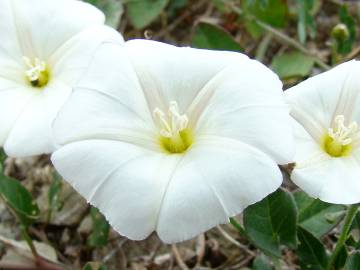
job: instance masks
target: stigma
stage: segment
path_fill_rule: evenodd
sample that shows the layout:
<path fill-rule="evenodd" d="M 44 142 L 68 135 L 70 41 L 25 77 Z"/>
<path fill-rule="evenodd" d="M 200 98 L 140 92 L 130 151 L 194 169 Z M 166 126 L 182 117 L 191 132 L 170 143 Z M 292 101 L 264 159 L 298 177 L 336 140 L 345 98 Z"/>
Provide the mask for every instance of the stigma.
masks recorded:
<path fill-rule="evenodd" d="M 344 115 L 337 115 L 334 120 L 334 127 L 328 128 L 328 133 L 325 137 L 324 142 L 324 148 L 326 152 L 330 155 L 334 157 L 339 157 L 347 155 L 350 151 L 352 147 L 353 137 L 358 131 L 358 126 L 356 122 L 352 122 L 348 125 L 345 125 L 345 119 Z"/>
<path fill-rule="evenodd" d="M 31 59 L 25 56 L 24 55 L 23 59 L 27 68 L 25 72 L 26 78 L 31 85 L 31 86 L 41 88 L 47 85 L 47 84 L 49 80 L 49 70 L 47 64 L 43 61 L 37 58 L 35 58 Z"/>
<path fill-rule="evenodd" d="M 161 109 L 157 108 L 154 109 L 153 114 L 159 128 L 160 141 L 160 145 L 169 153 L 182 153 L 186 151 L 192 143 L 192 136 L 190 131 L 188 127 L 189 120 L 186 114 L 180 114 L 177 102 L 171 101 L 166 115 Z"/>

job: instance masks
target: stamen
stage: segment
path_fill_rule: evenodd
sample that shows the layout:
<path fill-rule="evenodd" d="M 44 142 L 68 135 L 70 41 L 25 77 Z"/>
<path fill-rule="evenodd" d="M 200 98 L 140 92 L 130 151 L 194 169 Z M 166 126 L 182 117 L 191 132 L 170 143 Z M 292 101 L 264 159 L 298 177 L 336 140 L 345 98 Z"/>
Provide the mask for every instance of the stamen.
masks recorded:
<path fill-rule="evenodd" d="M 168 112 L 167 116 L 160 108 L 155 108 L 153 112 L 154 117 L 157 121 L 160 129 L 161 141 L 162 146 L 169 152 L 174 153 L 179 153 L 183 152 L 190 146 L 191 142 L 191 138 L 189 130 L 187 129 L 189 120 L 186 114 L 180 114 L 179 110 L 178 105 L 175 101 L 170 101 Z"/>
<path fill-rule="evenodd" d="M 335 129 L 331 128 L 329 128 L 328 133 L 331 138 L 335 141 L 339 143 L 344 146 L 349 144 L 353 142 L 351 136 L 355 134 L 358 130 L 358 126 L 356 122 L 352 122 L 347 126 L 345 126 L 345 117 L 342 115 L 337 115 L 334 120 L 334 121 L 336 125 Z"/>
<path fill-rule="evenodd" d="M 28 80 L 33 87 L 41 87 L 45 86 L 48 82 L 49 78 L 49 74 L 48 69 L 46 62 L 42 61 L 41 60 L 37 58 L 31 59 L 23 55 L 23 59 L 25 63 L 28 68 L 25 72 L 25 74 Z"/>
<path fill-rule="evenodd" d="M 352 147 L 353 138 L 355 134 L 356 134 L 358 130 L 358 126 L 356 122 L 351 122 L 347 127 L 345 124 L 345 119 L 344 115 L 337 115 L 334 120 L 334 127 L 329 128 L 327 133 L 324 137 L 323 146 L 325 151 L 330 155 L 334 157 L 341 157 L 347 155 L 351 151 Z"/>

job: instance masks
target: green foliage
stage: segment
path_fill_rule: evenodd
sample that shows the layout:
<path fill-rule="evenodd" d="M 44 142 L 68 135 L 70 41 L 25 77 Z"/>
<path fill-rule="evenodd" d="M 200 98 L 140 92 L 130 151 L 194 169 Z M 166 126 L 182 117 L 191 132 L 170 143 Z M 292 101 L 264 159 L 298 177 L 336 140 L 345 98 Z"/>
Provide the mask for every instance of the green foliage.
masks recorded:
<path fill-rule="evenodd" d="M 90 236 L 88 238 L 87 242 L 90 247 L 100 247 L 105 246 L 108 242 L 108 238 L 110 227 L 108 223 L 104 217 L 99 211 L 99 210 L 94 207 L 92 207 L 90 213 L 92 221 L 92 232 Z"/>
<path fill-rule="evenodd" d="M 281 189 L 279 189 L 261 201 L 247 208 L 244 212 L 244 224 L 246 232 L 254 244 L 255 244 L 265 252 L 271 255 L 279 257 L 281 256 L 280 245 L 283 244 L 293 248 L 295 248 L 297 243 L 296 234 L 297 212 L 295 201 L 291 194 Z"/>
<path fill-rule="evenodd" d="M 349 33 L 347 37 L 348 38 L 342 39 L 344 40 L 339 39 L 335 40 L 337 41 L 337 52 L 341 54 L 346 54 L 350 52 L 351 52 L 352 47 L 356 37 L 355 21 L 351 15 L 349 14 L 347 5 L 343 4 L 339 10 L 339 16 L 341 23 L 342 23 L 346 26 Z"/>
<path fill-rule="evenodd" d="M 123 12 L 123 6 L 122 1 L 116 0 L 87 0 L 85 1 L 96 6 L 101 10 L 103 11 L 106 16 L 106 24 L 112 27 L 117 28 L 122 14 Z"/>
<path fill-rule="evenodd" d="M 321 200 L 311 198 L 304 191 L 299 191 L 294 194 L 295 200 L 297 204 L 299 212 L 299 225 L 317 237 L 321 237 L 328 232 L 341 220 L 344 215 L 345 206 L 339 205 L 334 205 L 320 201 Z M 336 213 L 343 213 L 339 215 Z"/>
<path fill-rule="evenodd" d="M 358 251 L 352 254 L 352 255 L 348 257 L 347 262 L 346 260 L 345 270 L 359 270 L 360 268 L 360 251 Z"/>
<path fill-rule="evenodd" d="M 219 27 L 215 25 L 203 22 L 202 22 L 197 25 L 192 41 L 192 46 L 196 48 L 211 49 L 220 50 L 239 51 L 243 50 L 239 44 L 232 38 L 232 36 Z"/>
<path fill-rule="evenodd" d="M 16 215 L 21 223 L 25 226 L 27 226 L 34 222 L 39 216 L 39 209 L 36 203 L 32 198 L 32 194 L 24 188 L 19 181 L 9 178 L 0 173 L 0 195 L 7 205 Z"/>
<path fill-rule="evenodd" d="M 299 257 L 301 269 L 316 270 L 321 270 L 325 269 L 328 263 L 328 258 L 324 247 L 322 243 L 314 236 L 311 233 L 300 227 L 298 227 L 298 235 L 299 243 L 297 253 Z"/>
<path fill-rule="evenodd" d="M 48 222 L 50 222 L 52 213 L 55 211 L 59 211 L 62 208 L 63 204 L 60 200 L 60 194 L 62 187 L 62 181 L 60 175 L 56 172 L 54 172 L 53 177 L 53 181 L 51 185 L 50 186 L 48 194 L 48 205 L 49 203 L 48 210 Z"/>
<path fill-rule="evenodd" d="M 83 268 L 83 270 L 107 270 L 108 268 L 103 264 L 95 262 L 88 262 Z"/>
<path fill-rule="evenodd" d="M 281 28 L 285 26 L 287 22 L 286 18 L 287 18 L 288 9 L 287 4 L 285 0 L 245 0 L 241 1 L 241 3 L 246 16 L 253 16 L 257 19 L 269 24 L 272 26 Z"/>
<path fill-rule="evenodd" d="M 3 170 L 4 163 L 6 158 L 6 155 L 3 149 L 4 148 L 0 148 L 0 174 L 2 174 Z"/>
<path fill-rule="evenodd" d="M 311 13 L 312 9 L 314 8 L 315 0 L 295 0 L 297 1 L 298 23 L 298 33 L 299 39 L 301 43 L 305 43 L 307 35 L 308 30 L 312 38 L 316 35 L 316 27 L 315 22 Z"/>
<path fill-rule="evenodd" d="M 300 52 L 291 52 L 289 53 L 285 53 L 274 57 L 271 64 L 271 68 L 278 74 L 280 78 L 284 79 L 288 79 L 305 77 L 309 75 L 314 65 L 314 58 L 306 55 Z"/>
<path fill-rule="evenodd" d="M 163 11 L 167 4 L 169 0 L 149 0 L 145 1 L 141 0 L 128 0 L 127 5 L 128 12 L 130 20 L 134 27 L 138 29 L 141 29 L 145 27 L 158 17 L 159 14 Z"/>
<path fill-rule="evenodd" d="M 272 270 L 272 268 L 269 261 L 264 255 L 259 255 L 261 256 L 257 256 L 253 262 L 252 266 L 252 270 Z"/>

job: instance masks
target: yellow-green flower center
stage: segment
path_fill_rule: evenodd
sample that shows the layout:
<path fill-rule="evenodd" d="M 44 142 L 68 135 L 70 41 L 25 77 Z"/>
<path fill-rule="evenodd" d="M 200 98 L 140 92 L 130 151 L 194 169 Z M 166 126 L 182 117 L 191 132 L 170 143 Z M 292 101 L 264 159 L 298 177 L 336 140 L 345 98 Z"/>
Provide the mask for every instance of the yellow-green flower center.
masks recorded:
<path fill-rule="evenodd" d="M 157 121 L 160 129 L 160 137 L 159 141 L 161 146 L 166 152 L 171 153 L 182 153 L 186 151 L 193 142 L 193 138 L 191 130 L 188 127 L 188 123 L 189 121 L 187 115 L 185 114 L 180 115 L 178 106 L 176 102 L 172 101 L 169 106 L 168 112 L 167 116 L 161 109 L 157 108 L 153 111 L 154 117 Z"/>
<path fill-rule="evenodd" d="M 23 58 L 26 65 L 27 66 L 27 70 L 25 71 L 25 75 L 27 80 L 32 87 L 38 88 L 42 88 L 48 84 L 50 78 L 50 74 L 48 66 L 45 62 L 37 58 L 31 59 L 25 56 Z"/>
<path fill-rule="evenodd" d="M 342 157 L 347 155 L 351 152 L 352 148 L 353 138 L 354 134 L 358 131 L 358 126 L 356 122 L 351 122 L 347 127 L 345 124 L 345 117 L 342 115 L 337 115 L 334 120 L 334 128 L 329 128 L 328 133 L 324 135 L 323 142 L 323 148 L 330 156 L 335 157 Z"/>

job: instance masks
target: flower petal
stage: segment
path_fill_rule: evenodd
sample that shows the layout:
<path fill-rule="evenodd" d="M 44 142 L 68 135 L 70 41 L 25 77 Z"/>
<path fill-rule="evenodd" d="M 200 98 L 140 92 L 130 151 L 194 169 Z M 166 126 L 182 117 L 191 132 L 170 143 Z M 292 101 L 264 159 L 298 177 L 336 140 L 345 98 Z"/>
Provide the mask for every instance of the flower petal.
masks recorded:
<path fill-rule="evenodd" d="M 26 88 L 26 92 L 32 93 L 35 92 L 35 94 L 31 101 L 25 106 L 24 106 L 20 115 L 16 120 L 6 140 L 4 148 L 9 156 L 20 157 L 42 154 L 43 153 L 51 153 L 55 148 L 54 141 L 52 135 L 51 124 L 60 108 L 69 96 L 71 92 L 71 88 L 58 81 L 52 81 L 52 83 L 40 92 L 36 93 L 34 89 L 30 90 Z"/>
<path fill-rule="evenodd" d="M 64 106 L 54 123 L 54 134 L 58 143 L 62 144 L 86 138 L 109 139 L 131 140 L 133 142 L 140 140 L 147 141 L 151 144 L 155 137 L 155 128 L 142 91 L 135 73 L 131 65 L 128 61 L 125 50 L 118 44 L 107 43 L 100 46 L 93 57 L 93 61 L 86 73 L 82 78 L 70 99 Z"/>
<path fill-rule="evenodd" d="M 196 128 L 196 133 L 227 137 L 247 143 L 263 151 L 271 156 L 280 164 L 288 163 L 292 161 L 294 153 L 294 145 L 291 127 L 291 118 L 289 114 L 289 108 L 285 104 L 282 89 L 282 85 L 277 76 L 258 61 L 245 61 L 241 64 L 235 64 L 225 69 L 221 72 L 210 82 L 206 86 L 202 91 L 209 92 L 213 92 L 207 106 L 200 116 Z M 192 107 L 196 108 L 198 106 L 196 100 Z"/>
<path fill-rule="evenodd" d="M 95 140 L 90 140 L 68 144 L 52 155 L 53 164 L 63 177 L 72 184 L 72 186 L 90 202 L 101 210 L 112 225 L 119 233 L 133 240 L 142 240 L 155 230 L 159 210 L 166 184 L 173 169 L 177 163 L 178 157 L 154 152 L 129 144 L 115 141 Z"/>
<path fill-rule="evenodd" d="M 291 105 L 291 114 L 307 131 L 311 135 L 319 142 L 323 135 L 323 132 L 332 126 L 332 122 L 334 117 L 339 114 L 344 114 L 346 119 L 351 118 L 352 111 L 354 107 L 354 103 L 358 98 L 358 88 L 353 85 L 357 80 L 358 76 L 356 72 L 360 69 L 360 64 L 356 61 L 351 61 L 340 65 L 328 71 L 310 78 L 303 82 L 285 91 L 286 100 Z"/>
<path fill-rule="evenodd" d="M 103 13 L 91 5 L 81 1 L 67 0 L 35 0 L 31 1 L 23 0 L 7 0 L 12 3 L 13 13 L 12 11 L 18 38 L 23 54 L 29 57 L 38 57 L 41 59 L 46 59 L 58 48 L 69 39 L 88 27 L 99 25 L 103 24 L 105 19 Z"/>
<path fill-rule="evenodd" d="M 177 47 L 158 42 L 146 40 L 132 40 L 125 43 L 125 46 L 130 56 L 152 111 L 156 106 L 166 112 L 170 101 L 177 101 L 181 112 L 186 112 L 188 107 L 201 89 L 220 71 L 233 63 L 244 62 L 248 60 L 247 56 L 239 53 L 195 49 L 186 47 Z"/>
<path fill-rule="evenodd" d="M 216 137 L 206 136 L 198 139 L 177 167 L 170 180 L 162 204 L 157 229 L 160 238 L 167 243 L 171 243 L 186 240 L 219 224 L 228 222 L 228 218 L 238 214 L 249 205 L 259 201 L 274 191 L 281 185 L 282 175 L 276 163 L 265 154 L 255 148 L 236 140 Z"/>
<path fill-rule="evenodd" d="M 97 48 L 104 43 L 111 42 L 120 45 L 124 42 L 122 37 L 118 32 L 111 28 L 106 26 L 97 26 L 86 29 L 67 41 L 54 52 L 49 59 L 49 65 L 51 68 L 51 75 L 58 80 L 60 80 L 70 86 L 74 85 L 81 77 L 89 66 L 90 63 Z"/>
<path fill-rule="evenodd" d="M 7 88 L 0 89 L 0 146 L 3 146 L 8 135 L 15 122 L 24 109 L 26 105 L 34 96 L 35 92 L 28 91 L 28 89 L 24 87 L 20 87 L 14 83 L 11 84 L 9 83 Z M 0 79 L 0 83 L 2 82 Z"/>
<path fill-rule="evenodd" d="M 311 196 L 326 202 L 338 204 L 352 204 L 360 202 L 360 180 L 359 182 L 360 168 L 359 160 L 360 156 L 360 151 L 358 150 L 355 157 L 333 158 L 323 159 L 318 162 L 315 162 L 308 166 L 294 169 L 291 177 L 294 182 Z"/>

